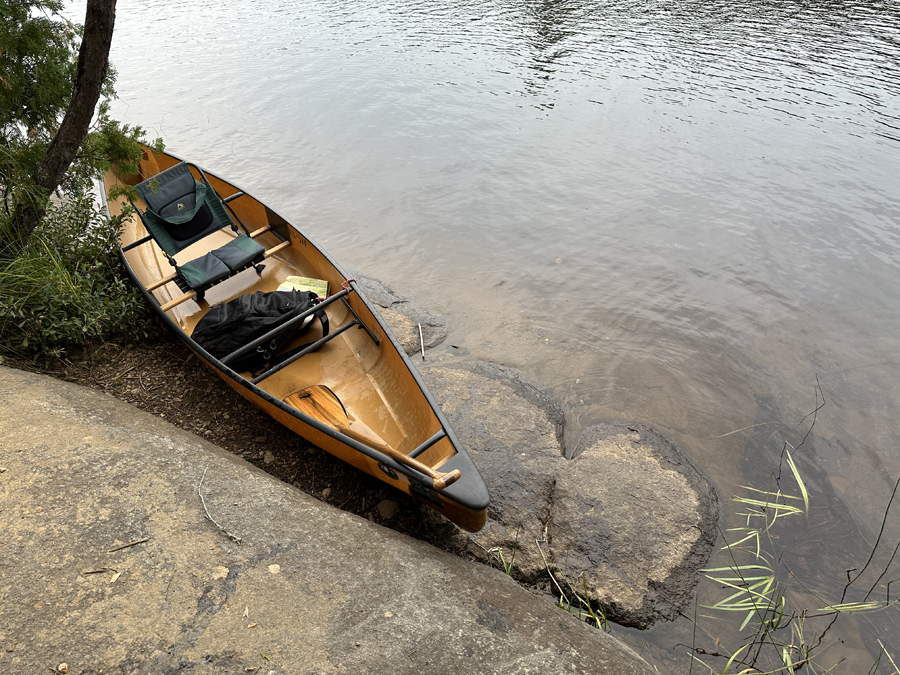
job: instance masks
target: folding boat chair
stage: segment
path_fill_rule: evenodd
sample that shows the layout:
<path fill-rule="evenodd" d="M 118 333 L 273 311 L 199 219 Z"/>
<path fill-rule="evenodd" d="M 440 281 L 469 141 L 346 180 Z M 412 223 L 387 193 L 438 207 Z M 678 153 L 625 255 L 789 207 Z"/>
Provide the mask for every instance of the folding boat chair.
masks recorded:
<path fill-rule="evenodd" d="M 269 251 L 255 241 L 251 234 L 235 215 L 233 220 L 226 209 L 225 201 L 216 192 L 202 171 L 196 166 L 203 182 L 195 180 L 186 162 L 182 162 L 134 186 L 147 208 L 143 211 L 131 202 L 150 235 L 134 242 L 129 248 L 154 239 L 175 269 L 174 273 L 146 287 L 151 291 L 173 280 L 185 294 L 162 306 L 164 311 L 191 298 L 203 299 L 205 291 L 214 285 L 244 270 L 254 267 L 258 273 L 262 273 L 264 259 L 290 242 L 283 242 Z M 192 260 L 180 264 L 175 262 L 174 256 L 191 245 L 213 233 L 230 226 L 236 236 L 228 243 Z"/>

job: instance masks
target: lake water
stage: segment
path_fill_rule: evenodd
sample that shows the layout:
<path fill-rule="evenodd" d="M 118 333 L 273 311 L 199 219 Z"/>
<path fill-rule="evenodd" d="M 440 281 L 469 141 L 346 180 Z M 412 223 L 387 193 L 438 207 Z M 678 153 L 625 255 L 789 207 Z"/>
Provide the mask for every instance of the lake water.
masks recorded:
<path fill-rule="evenodd" d="M 788 564 L 822 600 L 838 601 L 846 569 L 864 565 L 900 468 L 900 6 L 896 1 L 817 2 L 600 0 L 343 2 L 119 0 L 112 59 L 119 72 L 117 116 L 163 137 L 168 148 L 243 186 L 304 228 L 337 259 L 446 316 L 451 339 L 433 358 L 482 358 L 518 368 L 565 406 L 570 450 L 584 427 L 603 421 L 644 421 L 677 442 L 720 491 L 724 528 L 742 524 L 730 500 L 745 484 L 765 488 L 786 441 L 798 445 L 812 419 L 819 384 L 827 402 L 795 459 L 812 495 L 810 521 L 783 534 Z M 899 652 L 896 609 L 842 620 L 829 635 L 848 672 L 865 672 L 885 635 Z M 670 668 L 665 651 L 690 634 L 683 621 L 627 639 L 649 641 L 645 653 Z M 896 507 L 888 530 L 891 549 L 898 537 Z M 896 562 L 875 593 L 900 573 Z"/>

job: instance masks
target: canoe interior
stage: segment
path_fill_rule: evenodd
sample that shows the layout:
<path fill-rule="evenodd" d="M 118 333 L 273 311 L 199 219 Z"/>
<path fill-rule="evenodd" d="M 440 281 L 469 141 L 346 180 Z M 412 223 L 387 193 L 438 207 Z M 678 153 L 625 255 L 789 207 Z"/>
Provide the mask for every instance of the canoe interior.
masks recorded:
<path fill-rule="evenodd" d="M 350 293 L 345 299 L 378 341 L 378 345 L 363 328 L 351 328 L 313 352 L 257 384 L 264 396 L 245 383 L 218 373 L 237 391 L 284 424 L 336 456 L 406 492 L 421 498 L 421 489 L 413 491 L 406 476 L 395 474 L 394 478 L 378 467 L 378 462 L 350 448 L 269 400 L 265 393 L 280 402 L 293 393 L 315 385 L 324 385 L 335 393 L 346 410 L 352 429 L 375 443 L 393 447 L 406 455 L 443 428 L 440 419 L 381 323 L 357 293 Z M 330 294 L 336 293 L 347 280 L 341 271 L 314 243 L 267 206 L 247 194 L 228 202 L 232 210 L 251 232 L 269 225 L 292 244 L 267 259 L 261 275 L 251 268 L 208 289 L 202 301 L 187 300 L 164 313 L 185 336 L 190 336 L 195 326 L 211 307 L 250 292 L 275 290 L 288 276 L 312 277 L 328 281 Z M 123 253 L 136 281 L 145 288 L 174 272 L 173 266 L 155 242 L 147 242 Z M 467 529 L 480 529 L 484 522 L 484 510 L 464 507 L 443 495 L 430 494 L 424 501 Z M 103 177 L 106 194 L 117 183 L 136 184 L 182 161 L 167 154 L 146 153 L 138 175 L 122 180 L 110 172 Z M 416 458 L 422 463 L 437 469 L 459 453 L 450 437 L 445 437 Z M 178 263 L 186 262 L 228 242 L 233 235 L 229 229 L 204 238 L 174 257 Z M 331 332 L 355 318 L 343 302 L 337 301 L 326 307 Z M 124 247 L 148 234 L 139 218 L 133 216 L 125 222 L 119 243 Z M 173 281 L 150 292 L 162 306 L 183 294 Z M 237 187 L 205 171 L 212 186 L 224 198 L 240 192 Z M 315 340 L 322 335 L 318 320 L 287 348 Z M 268 231 L 255 239 L 268 250 L 282 242 Z M 108 202 L 110 213 L 118 216 L 127 200 L 120 198 Z M 241 373 L 244 378 L 251 379 L 251 373 Z"/>

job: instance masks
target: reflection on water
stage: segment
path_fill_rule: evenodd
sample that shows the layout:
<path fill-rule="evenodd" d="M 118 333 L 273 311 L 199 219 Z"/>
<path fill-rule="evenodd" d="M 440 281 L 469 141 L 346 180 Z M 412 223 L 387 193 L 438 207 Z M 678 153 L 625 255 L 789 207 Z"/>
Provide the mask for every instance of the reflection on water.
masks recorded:
<path fill-rule="evenodd" d="M 119 72 L 117 115 L 162 134 L 169 147 L 243 185 L 302 226 L 339 260 L 387 282 L 448 316 L 454 349 L 431 358 L 484 357 L 521 368 L 566 406 L 570 445 L 587 425 L 610 420 L 645 421 L 679 442 L 727 499 L 743 484 L 764 485 L 786 442 L 803 438 L 817 377 L 828 401 L 797 458 L 822 516 L 801 547 L 814 581 L 830 591 L 866 555 L 900 465 L 900 367 L 900 315 L 900 14 L 894 1 L 817 2 L 596 0 L 348 2 L 337 0 L 168 3 L 160 0 L 120 0 L 113 58 Z M 862 633 L 891 634 L 897 620 L 882 612 Z M 655 630 L 650 637 L 661 645 L 678 626 Z M 738 522 L 727 504 L 724 525 Z"/>

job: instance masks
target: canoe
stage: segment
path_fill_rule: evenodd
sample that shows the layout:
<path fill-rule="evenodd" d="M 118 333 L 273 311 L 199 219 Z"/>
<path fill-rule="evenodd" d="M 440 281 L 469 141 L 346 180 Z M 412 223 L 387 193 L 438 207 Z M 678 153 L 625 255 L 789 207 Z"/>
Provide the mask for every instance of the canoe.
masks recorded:
<path fill-rule="evenodd" d="M 137 175 L 122 177 L 108 171 L 101 180 L 110 216 L 119 216 L 129 200 L 127 196 L 107 197 L 115 185 L 143 186 L 145 200 L 132 196 L 135 212 L 126 218 L 120 236 L 120 255 L 128 274 L 166 325 L 209 367 L 242 396 L 300 436 L 355 467 L 414 497 L 468 531 L 477 531 L 485 525 L 489 494 L 477 469 L 402 347 L 356 283 L 309 235 L 268 206 L 230 183 L 173 155 L 146 150 Z M 326 333 L 319 321 L 312 321 L 293 342 L 295 355 L 262 373 L 231 370 L 234 354 L 215 357 L 191 337 L 196 325 L 212 308 L 247 294 L 276 291 L 291 276 L 327 281 L 327 293 L 315 309 L 324 310 L 330 330 Z M 232 221 L 231 226 L 203 235 L 172 256 L 146 213 L 160 182 L 186 168 L 206 197 L 216 213 Z M 209 285 L 191 286 L 189 270 L 206 267 L 206 261 L 229 260 L 219 252 L 237 249 L 237 245 L 256 257 L 246 269 L 212 277 Z M 253 343 L 244 352 L 259 348 Z"/>

